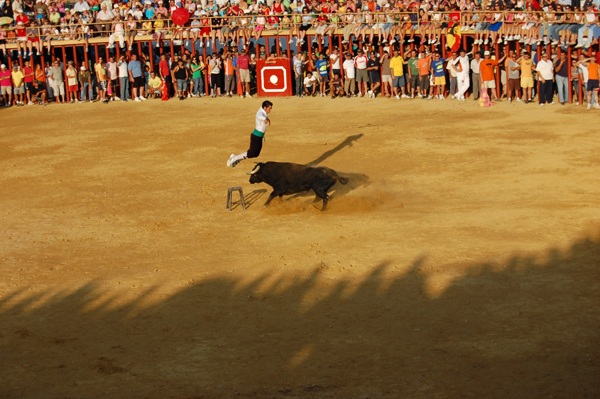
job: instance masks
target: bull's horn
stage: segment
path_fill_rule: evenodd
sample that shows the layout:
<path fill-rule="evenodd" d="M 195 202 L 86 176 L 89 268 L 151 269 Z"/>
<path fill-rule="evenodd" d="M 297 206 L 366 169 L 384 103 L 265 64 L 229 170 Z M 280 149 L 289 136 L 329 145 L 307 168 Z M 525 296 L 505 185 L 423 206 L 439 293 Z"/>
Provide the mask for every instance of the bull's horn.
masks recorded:
<path fill-rule="evenodd" d="M 259 171 L 260 167 L 260 165 L 258 165 L 250 172 L 246 174 L 251 175 L 252 175 Z"/>

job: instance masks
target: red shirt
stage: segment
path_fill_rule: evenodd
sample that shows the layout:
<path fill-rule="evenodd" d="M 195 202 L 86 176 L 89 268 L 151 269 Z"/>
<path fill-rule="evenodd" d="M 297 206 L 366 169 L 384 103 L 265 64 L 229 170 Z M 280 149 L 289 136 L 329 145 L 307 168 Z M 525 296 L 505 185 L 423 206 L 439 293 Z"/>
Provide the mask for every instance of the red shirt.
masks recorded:
<path fill-rule="evenodd" d="M 169 76 L 170 74 L 168 62 L 165 60 L 161 60 L 159 64 L 159 69 L 163 77 Z"/>
<path fill-rule="evenodd" d="M 24 82 L 29 83 L 33 83 L 33 78 L 34 80 L 33 73 L 33 69 L 30 67 L 24 67 L 23 72 L 24 76 Z M 30 75 L 31 73 L 31 77 L 26 75 Z"/>
<path fill-rule="evenodd" d="M 237 68 L 240 69 L 245 69 L 245 70 L 249 69 L 249 67 L 250 57 L 247 55 L 237 56 Z"/>

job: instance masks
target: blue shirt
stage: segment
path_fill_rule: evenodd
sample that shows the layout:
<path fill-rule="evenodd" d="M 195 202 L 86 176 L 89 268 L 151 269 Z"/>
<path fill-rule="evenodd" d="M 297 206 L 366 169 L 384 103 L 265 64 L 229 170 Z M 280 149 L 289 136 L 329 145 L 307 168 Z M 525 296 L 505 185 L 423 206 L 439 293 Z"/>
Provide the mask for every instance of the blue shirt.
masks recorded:
<path fill-rule="evenodd" d="M 437 61 L 433 60 L 431 66 L 434 71 L 434 77 L 440 77 L 445 76 L 444 64 L 445 60 L 444 58 L 441 58 Z"/>
<path fill-rule="evenodd" d="M 141 77 L 142 75 L 142 69 L 141 64 L 140 62 L 136 60 L 137 61 L 130 61 L 128 65 L 128 70 L 131 71 L 133 78 Z"/>
<path fill-rule="evenodd" d="M 327 66 L 327 61 L 325 60 L 317 60 L 316 65 L 317 70 L 318 70 L 320 75 L 322 76 L 326 76 L 328 75 Z"/>

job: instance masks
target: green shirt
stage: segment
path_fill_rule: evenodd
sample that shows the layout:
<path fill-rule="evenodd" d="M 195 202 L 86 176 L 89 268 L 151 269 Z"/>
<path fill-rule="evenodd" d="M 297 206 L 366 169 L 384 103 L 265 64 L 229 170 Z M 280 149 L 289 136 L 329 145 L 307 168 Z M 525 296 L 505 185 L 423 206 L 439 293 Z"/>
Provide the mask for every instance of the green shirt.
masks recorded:
<path fill-rule="evenodd" d="M 198 69 L 194 71 L 192 75 L 192 78 L 198 78 L 202 77 L 202 74 L 201 69 Z M 191 64 L 193 68 L 197 68 L 200 67 L 200 64 L 193 64 L 193 63 Z"/>
<path fill-rule="evenodd" d="M 418 64 L 418 59 L 416 58 L 409 58 L 407 62 L 412 76 L 419 76 L 419 72 L 417 64 Z"/>

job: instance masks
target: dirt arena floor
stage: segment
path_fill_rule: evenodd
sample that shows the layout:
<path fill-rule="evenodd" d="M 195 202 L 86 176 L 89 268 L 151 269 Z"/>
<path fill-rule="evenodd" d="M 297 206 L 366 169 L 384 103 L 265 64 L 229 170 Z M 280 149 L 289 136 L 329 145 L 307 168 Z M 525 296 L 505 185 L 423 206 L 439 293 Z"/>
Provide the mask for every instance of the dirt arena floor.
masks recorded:
<path fill-rule="evenodd" d="M 247 182 L 254 163 L 247 159 L 234 170 L 224 166 L 230 154 L 246 151 L 260 100 L 256 98 L 69 105 L 0 110 L 0 398 L 600 398 L 600 113 L 583 107 L 500 104 L 486 110 L 474 102 L 368 99 L 276 99 L 260 161 L 284 161 L 331 167 L 351 181 L 334 186 L 327 212 L 316 210 L 312 193 L 275 199 L 269 208 L 263 208 L 270 187 Z M 227 187 L 243 187 L 247 210 L 237 200 L 231 213 L 225 209 Z"/>

